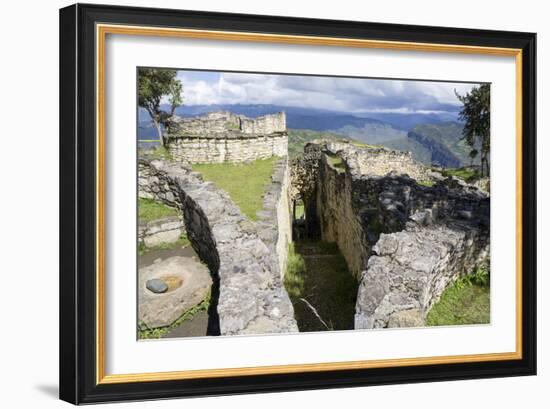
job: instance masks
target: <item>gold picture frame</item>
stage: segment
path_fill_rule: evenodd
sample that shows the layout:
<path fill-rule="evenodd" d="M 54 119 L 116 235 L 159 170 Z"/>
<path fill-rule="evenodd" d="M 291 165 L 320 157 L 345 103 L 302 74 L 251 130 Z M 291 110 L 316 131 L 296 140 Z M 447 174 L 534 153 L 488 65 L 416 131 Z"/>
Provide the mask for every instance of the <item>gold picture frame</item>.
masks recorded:
<path fill-rule="evenodd" d="M 192 12 L 174 12 L 169 25 L 159 10 L 77 5 L 61 10 L 62 36 L 74 36 L 60 56 L 69 63 L 61 65 L 63 78 L 72 67 L 76 85 L 82 80 L 82 88 L 61 89 L 62 113 L 71 126 L 62 129 L 61 142 L 70 139 L 75 146 L 80 138 L 90 137 L 78 132 L 78 112 L 93 109 L 96 117 L 92 143 L 95 149 L 92 173 L 86 170 L 86 188 L 95 191 L 94 213 L 88 216 L 94 220 L 94 269 L 86 272 L 68 268 L 69 262 L 61 266 L 61 306 L 71 324 L 62 328 L 61 347 L 75 341 L 76 317 L 93 305 L 95 316 L 86 318 L 84 325 L 95 333 L 93 345 L 88 339 L 84 347 L 66 348 L 62 355 L 61 398 L 74 403 L 170 396 L 186 396 L 209 393 L 204 386 L 189 386 L 186 381 L 218 382 L 232 377 L 235 382 L 242 381 L 247 391 L 292 389 L 289 385 L 277 387 L 277 380 L 284 376 L 295 376 L 297 390 L 306 375 L 319 374 L 323 380 L 318 382 L 318 387 L 337 386 L 333 375 L 344 372 L 362 373 L 362 383 L 371 370 L 394 370 L 404 367 L 409 374 L 418 366 L 445 367 L 446 372 L 438 373 L 437 368 L 428 380 L 439 378 L 451 379 L 463 376 L 459 368 L 453 372 L 453 365 L 481 376 L 484 369 L 496 375 L 534 372 L 534 297 L 532 289 L 534 282 L 534 262 L 532 243 L 534 239 L 533 208 L 524 206 L 534 193 L 534 168 L 525 166 L 525 158 L 535 161 L 531 146 L 534 142 L 534 98 L 532 88 L 534 80 L 534 34 L 499 32 L 499 41 L 495 41 L 484 31 L 467 32 L 456 29 L 429 30 L 411 26 L 401 34 L 402 39 L 392 39 L 392 25 L 378 25 L 374 28 L 367 23 L 358 23 L 357 37 L 344 37 L 327 21 L 315 22 L 317 35 L 289 34 L 284 31 L 295 31 L 301 19 L 270 18 L 278 30 L 271 27 L 264 32 L 224 29 L 235 19 L 248 19 L 249 25 L 258 24 L 254 16 L 224 15 L 225 21 L 217 14 L 208 27 L 196 27 L 204 13 Z M 516 351 L 470 355 L 439 356 L 360 361 L 337 362 L 146 373 L 107 374 L 105 370 L 106 351 L 105 334 L 105 185 L 106 181 L 105 162 L 105 108 L 105 44 L 108 35 L 147 36 L 304 45 L 476 54 L 514 57 L 516 69 L 516 272 Z M 84 282 L 94 284 L 94 291 L 67 301 L 65 295 L 69 274 L 72 287 L 77 294 Z M 67 187 L 62 193 L 62 198 L 77 210 L 83 206 Z M 74 229 L 62 220 L 62 240 L 74 240 Z M 68 98 L 79 93 L 84 101 L 94 100 L 94 106 L 80 107 Z M 75 173 L 74 158 L 61 157 L 62 169 Z M 153 386 L 172 381 L 171 394 Z M 275 378 L 268 389 L 259 380 L 264 376 Z M 139 384 L 148 384 L 148 395 L 139 394 Z M 446 38 L 451 34 L 461 38 L 461 42 L 451 43 Z M 84 62 L 76 60 L 77 49 L 88 59 Z M 233 383 L 224 393 L 239 390 Z M 367 38 L 376 27 L 378 38 Z M 153 25 L 139 23 L 144 19 L 157 22 Z M 395 382 L 404 374 L 395 371 Z M 418 41 L 419 33 L 430 41 Z M 78 26 L 83 34 L 80 38 L 76 35 Z M 376 374 L 372 374 L 372 383 L 377 383 Z M 62 87 L 73 87 L 72 83 L 63 83 Z M 79 275 L 87 273 L 86 278 L 79 279 Z M 350 385 L 357 380 L 350 376 Z M 64 369 L 68 359 L 70 369 Z M 90 158 L 83 160 L 90 165 Z M 77 338 L 85 335 L 77 332 Z"/>

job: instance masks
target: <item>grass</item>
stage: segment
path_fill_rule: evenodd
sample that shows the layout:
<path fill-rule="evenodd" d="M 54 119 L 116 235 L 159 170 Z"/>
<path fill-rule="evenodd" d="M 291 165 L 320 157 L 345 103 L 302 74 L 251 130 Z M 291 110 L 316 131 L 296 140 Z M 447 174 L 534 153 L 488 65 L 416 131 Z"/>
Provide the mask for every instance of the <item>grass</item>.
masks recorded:
<path fill-rule="evenodd" d="M 179 239 L 175 242 L 171 243 L 163 243 L 157 246 L 151 247 L 147 247 L 141 242 L 139 243 L 138 252 L 140 256 L 150 251 L 157 250 L 167 250 L 185 247 L 191 244 L 186 234 L 182 234 Z"/>
<path fill-rule="evenodd" d="M 261 210 L 263 206 L 263 198 L 266 188 L 270 183 L 277 157 L 257 160 L 250 163 L 234 164 L 229 163 L 211 164 L 199 164 L 193 165 L 193 170 L 201 173 L 204 179 L 208 181 L 212 181 L 215 185 L 227 192 L 231 198 L 239 207 L 244 215 L 251 220 L 257 220 L 257 212 Z"/>
<path fill-rule="evenodd" d="M 168 206 L 152 199 L 138 198 L 138 216 L 140 222 L 148 222 L 170 216 L 174 216 L 178 215 L 177 209 Z"/>
<path fill-rule="evenodd" d="M 338 171 L 338 173 L 344 173 L 346 168 L 343 159 L 339 156 L 326 154 L 327 162 L 331 167 Z"/>
<path fill-rule="evenodd" d="M 288 255 L 287 268 L 284 280 L 285 287 L 290 296 L 299 297 L 303 293 L 304 285 L 305 262 L 302 256 L 296 252 L 294 243 L 290 243 L 288 251 Z"/>
<path fill-rule="evenodd" d="M 305 213 L 304 204 L 302 203 L 297 203 L 295 207 L 295 217 L 296 219 L 300 219 L 304 214 Z"/>
<path fill-rule="evenodd" d="M 480 174 L 479 171 L 469 168 L 449 168 L 441 170 L 441 172 L 444 177 L 456 176 L 464 180 L 465 182 L 470 183 L 474 182 L 480 178 Z"/>
<path fill-rule="evenodd" d="M 158 339 L 162 337 L 172 330 L 179 326 L 186 321 L 190 319 L 200 311 L 207 311 L 209 307 L 211 299 L 211 295 L 209 293 L 206 298 L 198 304 L 184 312 L 184 313 L 171 324 L 168 326 L 157 328 L 151 328 L 147 327 L 144 323 L 140 323 L 138 330 L 138 339 Z"/>
<path fill-rule="evenodd" d="M 476 269 L 475 272 L 458 280 L 443 293 L 438 303 L 434 305 L 428 314 L 427 319 L 428 326 L 453 325 L 481 324 L 490 323 L 490 297 L 489 272 L 485 269 Z"/>
<path fill-rule="evenodd" d="M 431 180 L 426 180 L 422 181 L 417 181 L 417 184 L 423 186 L 430 187 L 434 186 L 435 182 Z"/>
<path fill-rule="evenodd" d="M 310 241 L 293 243 L 289 249 L 289 260 L 284 280 L 284 284 L 295 310 L 295 316 L 300 332 L 353 329 L 354 314 L 358 283 L 349 270 L 347 265 L 336 244 Z"/>

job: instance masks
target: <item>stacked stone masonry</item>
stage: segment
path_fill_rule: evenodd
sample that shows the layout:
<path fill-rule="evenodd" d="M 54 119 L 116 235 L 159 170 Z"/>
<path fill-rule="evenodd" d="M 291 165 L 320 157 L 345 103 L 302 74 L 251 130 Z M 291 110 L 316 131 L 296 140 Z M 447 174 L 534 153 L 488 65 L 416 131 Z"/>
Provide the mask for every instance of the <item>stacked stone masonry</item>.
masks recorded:
<path fill-rule="evenodd" d="M 280 238 L 284 233 L 279 234 L 274 224 L 253 223 L 244 216 L 225 192 L 215 187 L 212 183 L 203 181 L 200 175 L 186 167 L 161 161 L 150 161 L 141 158 L 139 164 L 140 172 L 139 195 L 173 203 L 182 210 L 188 237 L 199 256 L 208 266 L 219 289 L 216 311 L 219 318 L 220 333 L 224 335 L 291 332 L 298 331 L 291 302 L 281 280 L 281 261 L 285 256 L 276 252 Z M 272 192 L 266 212 L 274 211 L 276 215 L 285 194 Z M 275 171 L 273 186 L 283 187 L 287 178 L 284 162 Z M 270 229 L 271 243 L 260 236 Z"/>
<path fill-rule="evenodd" d="M 244 162 L 276 156 L 283 157 L 287 155 L 288 147 L 288 137 L 286 127 L 286 118 L 284 112 L 259 117 L 254 119 L 224 111 L 210 113 L 202 116 L 189 118 L 173 117 L 168 122 L 166 135 L 167 147 L 173 159 L 183 163 L 203 163 Z"/>
<path fill-rule="evenodd" d="M 167 243 L 176 243 L 184 232 L 185 227 L 182 219 L 178 216 L 171 216 L 145 223 L 140 223 L 138 227 L 138 239 L 139 243 L 148 248 L 155 247 Z"/>
<path fill-rule="evenodd" d="M 356 307 L 355 328 L 371 328 L 391 326 L 418 326 L 423 324 L 429 310 L 447 286 L 460 276 L 471 272 L 476 267 L 489 263 L 489 197 L 486 192 L 453 178 L 433 180 L 430 172 L 405 154 L 384 149 L 359 148 L 350 144 L 317 142 L 306 146 L 305 162 L 293 167 L 294 178 L 304 173 L 308 179 L 298 181 L 299 191 L 305 202 L 306 221 L 317 225 L 322 240 L 337 243 L 351 271 L 360 281 Z M 430 181 L 427 187 L 417 181 Z"/>
<path fill-rule="evenodd" d="M 271 182 L 267 188 L 264 196 L 262 209 L 258 214 L 257 229 L 259 235 L 273 253 L 277 255 L 278 264 L 277 266 L 280 277 L 283 279 L 287 264 L 288 258 L 288 248 L 292 240 L 292 224 L 290 212 L 290 173 L 286 157 L 277 162 L 273 173 Z"/>

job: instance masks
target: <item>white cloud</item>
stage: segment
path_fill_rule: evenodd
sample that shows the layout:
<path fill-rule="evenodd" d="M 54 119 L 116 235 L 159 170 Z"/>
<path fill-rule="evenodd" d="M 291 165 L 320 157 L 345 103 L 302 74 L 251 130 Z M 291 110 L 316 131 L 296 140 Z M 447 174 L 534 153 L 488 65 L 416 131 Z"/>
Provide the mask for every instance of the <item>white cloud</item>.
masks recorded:
<path fill-rule="evenodd" d="M 296 76 L 236 73 L 212 73 L 204 74 L 208 79 L 201 78 L 201 74 L 181 72 L 179 76 L 184 86 L 184 103 L 188 105 L 229 104 L 272 104 L 354 112 L 407 112 L 426 113 L 456 110 L 460 105 L 454 93 L 455 89 L 462 94 L 470 90 L 475 84 L 432 82 L 422 81 L 386 80 L 330 77 Z"/>

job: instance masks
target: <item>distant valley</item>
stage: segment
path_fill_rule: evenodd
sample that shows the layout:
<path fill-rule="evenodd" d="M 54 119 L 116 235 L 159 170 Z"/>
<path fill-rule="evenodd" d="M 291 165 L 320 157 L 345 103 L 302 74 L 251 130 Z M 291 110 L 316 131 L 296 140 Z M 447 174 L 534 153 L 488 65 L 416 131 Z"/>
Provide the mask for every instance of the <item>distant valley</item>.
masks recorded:
<path fill-rule="evenodd" d="M 470 164 L 469 152 L 470 148 L 461 140 L 462 132 L 462 124 L 457 121 L 456 115 L 448 113 L 440 114 L 391 114 L 383 113 L 371 114 L 377 117 L 366 117 L 333 111 L 262 104 L 255 105 L 209 105 L 181 106 L 176 109 L 176 114 L 182 116 L 194 116 L 218 110 L 225 110 L 251 117 L 255 117 L 285 110 L 289 132 L 289 154 L 292 156 L 296 154 L 295 150 L 309 140 L 325 137 L 332 139 L 342 139 L 353 140 L 372 145 L 380 145 L 393 149 L 411 152 L 414 158 L 426 164 L 448 167 L 460 167 Z M 147 113 L 140 108 L 138 134 L 140 140 L 157 139 L 156 131 Z"/>

